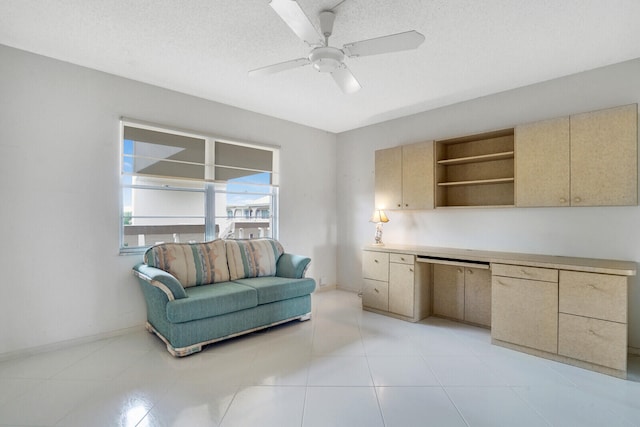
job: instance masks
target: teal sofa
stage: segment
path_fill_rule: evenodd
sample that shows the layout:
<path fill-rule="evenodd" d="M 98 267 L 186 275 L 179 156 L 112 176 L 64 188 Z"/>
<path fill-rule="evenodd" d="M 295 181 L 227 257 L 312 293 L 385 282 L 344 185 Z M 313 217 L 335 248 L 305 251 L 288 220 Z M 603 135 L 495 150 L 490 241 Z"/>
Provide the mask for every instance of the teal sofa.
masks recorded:
<path fill-rule="evenodd" d="M 146 328 L 165 341 L 168 351 L 175 356 L 184 356 L 200 351 L 204 345 L 294 320 L 309 320 L 311 316 L 311 294 L 317 285 L 313 279 L 304 277 L 310 258 L 286 253 L 279 242 L 271 239 L 253 239 L 249 240 L 217 240 L 209 242 L 188 244 L 170 243 L 156 245 L 146 251 L 143 262 L 132 268 L 141 286 L 147 309 Z"/>

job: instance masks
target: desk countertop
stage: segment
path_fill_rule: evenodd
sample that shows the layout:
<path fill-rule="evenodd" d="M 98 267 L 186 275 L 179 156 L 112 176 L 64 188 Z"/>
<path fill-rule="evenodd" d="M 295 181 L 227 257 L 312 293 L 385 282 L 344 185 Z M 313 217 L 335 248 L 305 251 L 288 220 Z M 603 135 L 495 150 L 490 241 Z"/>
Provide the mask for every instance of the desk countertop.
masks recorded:
<path fill-rule="evenodd" d="M 449 248 L 387 244 L 382 246 L 372 245 L 364 247 L 365 250 L 383 252 L 412 254 L 420 257 L 482 262 L 518 265 L 597 273 L 630 276 L 635 276 L 637 265 L 634 261 L 611 260 L 548 255 L 505 252 L 497 252 L 471 249 Z"/>

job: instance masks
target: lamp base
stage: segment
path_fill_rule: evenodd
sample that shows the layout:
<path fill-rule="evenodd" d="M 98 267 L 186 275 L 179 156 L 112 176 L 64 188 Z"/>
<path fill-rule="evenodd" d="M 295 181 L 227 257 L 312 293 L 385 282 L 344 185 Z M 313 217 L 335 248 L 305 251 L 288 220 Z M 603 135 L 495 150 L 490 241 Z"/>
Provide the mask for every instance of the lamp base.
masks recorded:
<path fill-rule="evenodd" d="M 382 242 L 375 242 L 370 245 L 374 246 L 384 246 L 384 243 Z"/>

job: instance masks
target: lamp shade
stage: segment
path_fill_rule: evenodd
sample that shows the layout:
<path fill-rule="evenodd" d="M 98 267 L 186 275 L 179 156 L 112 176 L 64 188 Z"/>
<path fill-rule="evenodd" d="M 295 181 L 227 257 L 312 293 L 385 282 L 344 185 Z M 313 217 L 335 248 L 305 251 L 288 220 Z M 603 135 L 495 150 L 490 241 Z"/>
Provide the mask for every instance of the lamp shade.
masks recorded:
<path fill-rule="evenodd" d="M 370 222 L 377 223 L 384 223 L 389 222 L 389 218 L 385 214 L 384 210 L 374 210 L 374 212 L 371 218 L 370 217 Z"/>

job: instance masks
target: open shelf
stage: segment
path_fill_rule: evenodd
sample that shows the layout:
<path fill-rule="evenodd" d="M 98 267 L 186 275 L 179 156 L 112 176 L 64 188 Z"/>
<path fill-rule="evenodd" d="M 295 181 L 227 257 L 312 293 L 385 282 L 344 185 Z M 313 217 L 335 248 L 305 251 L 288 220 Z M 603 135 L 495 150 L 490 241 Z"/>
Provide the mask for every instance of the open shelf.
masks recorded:
<path fill-rule="evenodd" d="M 498 160 L 507 159 L 514 159 L 514 151 L 508 151 L 506 152 L 494 153 L 482 155 L 472 156 L 459 158 L 440 160 L 437 163 L 440 165 L 455 165 L 462 164 L 475 163 Z"/>
<path fill-rule="evenodd" d="M 436 185 L 441 186 L 459 186 L 480 185 L 484 185 L 502 183 L 514 183 L 514 177 L 508 177 L 506 178 L 501 178 L 487 179 L 466 181 L 444 182 L 440 182 Z"/>
<path fill-rule="evenodd" d="M 452 207 L 511 206 L 515 204 L 514 185 L 515 181 L 514 154 L 514 129 L 506 129 L 499 131 L 440 141 L 436 141 L 436 207 Z"/>

